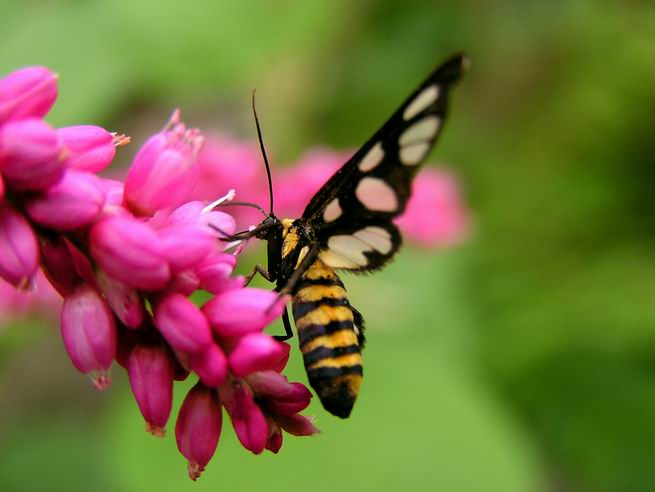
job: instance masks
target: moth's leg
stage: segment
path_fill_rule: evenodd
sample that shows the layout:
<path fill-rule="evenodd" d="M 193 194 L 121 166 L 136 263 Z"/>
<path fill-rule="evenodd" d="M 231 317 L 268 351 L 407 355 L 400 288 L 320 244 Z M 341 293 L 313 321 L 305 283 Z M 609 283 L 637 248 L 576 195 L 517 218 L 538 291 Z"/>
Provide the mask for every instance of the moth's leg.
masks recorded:
<path fill-rule="evenodd" d="M 319 251 L 319 246 L 310 249 L 300 264 L 292 274 L 284 286 L 279 291 L 279 296 L 290 294 L 294 291 L 295 287 L 301 279 L 303 275 L 307 270 L 315 261 Z"/>
<path fill-rule="evenodd" d="M 269 307 L 266 312 L 267 314 L 277 302 L 279 302 L 280 298 L 285 295 L 291 294 L 302 277 L 302 276 L 313 263 L 317 257 L 320 247 L 318 246 L 309 250 L 308 252 L 300 264 L 292 274 L 282 288 L 278 290 L 278 294 L 277 298 Z"/>
<path fill-rule="evenodd" d="M 285 335 L 280 335 L 272 337 L 279 341 L 285 341 L 293 337 L 293 333 L 290 322 L 288 311 L 289 310 L 285 307 L 282 318 L 285 331 Z"/>
<path fill-rule="evenodd" d="M 249 284 L 256 274 L 258 273 L 269 282 L 273 282 L 272 277 L 268 271 L 263 265 L 256 264 L 253 269 L 245 278 L 245 287 Z"/>

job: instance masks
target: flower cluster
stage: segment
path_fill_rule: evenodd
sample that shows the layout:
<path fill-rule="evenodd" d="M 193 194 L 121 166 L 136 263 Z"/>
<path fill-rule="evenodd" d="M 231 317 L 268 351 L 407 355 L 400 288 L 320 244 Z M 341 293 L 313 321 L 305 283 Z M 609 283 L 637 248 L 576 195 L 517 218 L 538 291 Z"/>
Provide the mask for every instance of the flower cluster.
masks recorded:
<path fill-rule="evenodd" d="M 171 412 L 174 381 L 184 380 L 193 372 L 199 380 L 186 396 L 178 415 L 175 432 L 179 451 L 188 459 L 190 478 L 197 478 L 213 455 L 220 436 L 224 407 L 243 446 L 257 455 L 265 449 L 277 452 L 282 444 L 282 429 L 293 435 L 310 435 L 318 432 L 310 419 L 298 414 L 309 405 L 311 394 L 301 383 L 290 383 L 281 373 L 288 359 L 289 347 L 261 331 L 282 312 L 286 300 L 269 291 L 245 287 L 243 277 L 232 277 L 236 259 L 216 237 L 215 228 L 232 234 L 236 228 L 233 217 L 199 201 L 187 201 L 202 171 L 197 158 L 204 141 L 198 130 L 185 128 L 176 112 L 166 127 L 143 144 L 133 161 L 124 183 L 97 175 L 112 162 L 117 148 L 130 140 L 96 126 L 78 126 L 54 129 L 43 120 L 57 97 L 57 77 L 46 68 L 35 67 L 18 70 L 0 81 L 0 277 L 19 290 L 33 289 L 41 269 L 63 300 L 60 319 L 63 342 L 75 368 L 90 375 L 97 389 L 106 389 L 110 383 L 109 369 L 115 359 L 127 371 L 134 396 L 150 433 L 162 436 Z M 213 295 L 201 308 L 188 298 L 199 289 Z"/>

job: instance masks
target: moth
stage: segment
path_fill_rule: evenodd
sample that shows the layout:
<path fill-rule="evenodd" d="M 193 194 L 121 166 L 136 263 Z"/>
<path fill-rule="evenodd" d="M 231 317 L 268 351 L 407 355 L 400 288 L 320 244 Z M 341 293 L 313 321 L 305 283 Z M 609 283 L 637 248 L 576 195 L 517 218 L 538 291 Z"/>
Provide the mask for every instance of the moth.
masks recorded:
<path fill-rule="evenodd" d="M 249 276 L 248 281 L 257 272 L 275 284 L 275 291 L 292 296 L 292 310 L 309 382 L 327 411 L 341 418 L 349 417 L 359 392 L 363 374 L 361 351 L 365 342 L 363 317 L 349 302 L 346 290 L 337 271 L 370 272 L 381 269 L 393 258 L 401 245 L 401 236 L 392 219 L 403 213 L 411 193 L 412 180 L 436 142 L 447 116 L 449 93 L 462 76 L 468 64 L 467 58 L 458 54 L 445 61 L 419 86 L 368 141 L 336 172 L 309 202 L 300 218 L 279 220 L 274 214 L 270 170 L 256 113 L 255 117 L 260 144 L 269 179 L 270 213 L 258 207 L 266 217 L 253 230 L 235 234 L 225 239 L 234 240 L 255 237 L 267 241 L 267 268 L 258 264 Z M 285 340 L 294 336 L 286 309 L 283 315 L 285 335 L 276 338 Z"/>

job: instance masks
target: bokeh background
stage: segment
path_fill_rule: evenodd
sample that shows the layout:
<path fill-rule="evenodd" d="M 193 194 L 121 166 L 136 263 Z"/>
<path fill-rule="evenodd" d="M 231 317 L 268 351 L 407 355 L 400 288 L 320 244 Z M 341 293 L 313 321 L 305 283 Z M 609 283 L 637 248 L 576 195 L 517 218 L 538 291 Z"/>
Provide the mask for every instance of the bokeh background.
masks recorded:
<path fill-rule="evenodd" d="M 345 422 L 330 417 L 315 400 L 310 409 L 323 433 L 316 438 L 288 438 L 279 455 L 253 456 L 241 448 L 227 422 L 215 458 L 197 484 L 190 481 L 172 434 L 160 441 L 147 434 L 122 371 L 116 371 L 112 390 L 100 394 L 69 364 L 54 321 L 17 321 L 0 332 L 0 490 L 138 491 L 229 490 L 395 491 L 400 490 L 488 491 L 655 491 L 655 3 L 646 1 L 458 1 L 350 0 L 210 1 L 3 1 L 0 5 L 0 75 L 29 64 L 45 64 L 60 74 L 60 97 L 48 121 L 56 125 L 95 123 L 130 134 L 137 143 L 159 128 L 173 107 L 182 107 L 187 122 L 203 128 L 215 127 L 240 138 L 254 138 L 249 98 L 255 87 L 268 145 L 277 162 L 290 162 L 317 143 L 345 149 L 360 145 L 429 70 L 453 51 L 466 51 L 472 59 L 471 71 L 456 92 L 450 120 L 432 161 L 445 163 L 458 174 L 473 217 L 472 237 L 460 247 L 438 251 L 408 247 L 382 274 L 345 279 L 354 304 L 368 317 L 365 384 L 353 416 Z M 305 381 L 297 350 L 293 350 L 291 376 Z M 138 146 L 120 151 L 125 164 Z M 246 266 L 262 255 L 245 258 Z"/>

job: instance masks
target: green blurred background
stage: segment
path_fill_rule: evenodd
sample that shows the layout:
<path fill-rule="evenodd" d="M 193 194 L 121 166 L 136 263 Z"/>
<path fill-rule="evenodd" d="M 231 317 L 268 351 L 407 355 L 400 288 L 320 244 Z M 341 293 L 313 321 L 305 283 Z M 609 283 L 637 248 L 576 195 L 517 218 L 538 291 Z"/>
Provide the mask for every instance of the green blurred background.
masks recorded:
<path fill-rule="evenodd" d="M 227 423 L 216 456 L 197 484 L 189 481 L 171 429 L 163 441 L 147 435 L 123 373 L 117 370 L 111 391 L 100 394 L 69 364 L 54 323 L 22 323 L 5 330 L 0 339 L 0 490 L 180 491 L 184 490 L 543 491 L 655 491 L 655 175 L 655 3 L 647 1 L 345 1 L 45 1 L 0 3 L 0 74 L 28 64 L 46 64 L 60 74 L 60 97 L 49 121 L 56 125 L 94 123 L 132 135 L 137 144 L 161 125 L 173 107 L 181 107 L 188 124 L 227 131 L 240 138 L 254 138 L 248 98 L 255 87 L 268 145 L 277 162 L 289 162 L 316 144 L 348 149 L 361 144 L 430 69 L 454 50 L 467 52 L 473 67 L 455 94 L 452 116 L 433 159 L 445 162 L 459 174 L 474 217 L 474 233 L 465 246 L 441 252 L 407 248 L 382 274 L 345 279 L 354 304 L 368 317 L 365 384 L 353 416 L 345 422 L 331 417 L 315 401 L 310 408 L 324 433 L 314 438 L 287 438 L 279 455 L 254 456 L 241 449 Z M 295 347 L 289 372 L 297 380 L 305 381 Z M 137 145 L 120 152 L 126 164 Z M 178 405 L 186 387 L 176 388 Z"/>

